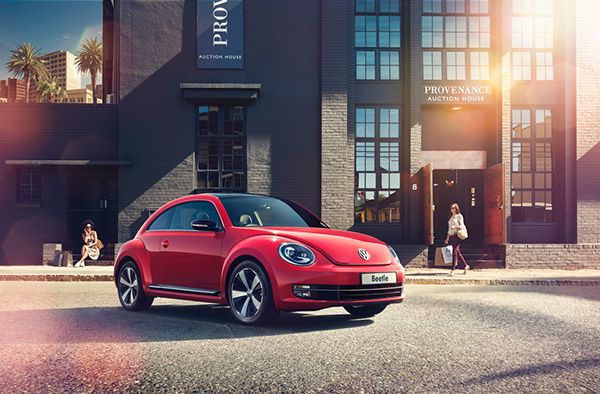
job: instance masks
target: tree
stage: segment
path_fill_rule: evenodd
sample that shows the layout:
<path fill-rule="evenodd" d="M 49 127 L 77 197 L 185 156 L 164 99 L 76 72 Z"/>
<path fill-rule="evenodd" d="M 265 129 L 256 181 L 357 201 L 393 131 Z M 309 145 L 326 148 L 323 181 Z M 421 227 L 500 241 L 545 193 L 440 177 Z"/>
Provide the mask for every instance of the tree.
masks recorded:
<path fill-rule="evenodd" d="M 29 94 L 31 81 L 39 81 L 48 78 L 48 72 L 46 67 L 39 54 L 39 50 L 37 50 L 29 43 L 23 43 L 13 50 L 11 50 L 11 54 L 7 63 L 6 63 L 8 71 L 12 73 L 14 77 L 24 79 L 26 83 L 26 103 L 29 103 Z"/>
<path fill-rule="evenodd" d="M 43 80 L 38 83 L 37 92 L 41 100 L 50 103 L 54 103 L 67 97 L 67 93 L 58 83 L 55 78 L 49 79 Z"/>
<path fill-rule="evenodd" d="M 97 104 L 96 89 L 96 80 L 98 72 L 102 69 L 103 49 L 102 42 L 95 38 L 89 39 L 88 37 L 84 42 L 76 57 L 76 64 L 80 72 L 85 73 L 89 73 L 91 77 L 93 99 L 93 103 Z"/>

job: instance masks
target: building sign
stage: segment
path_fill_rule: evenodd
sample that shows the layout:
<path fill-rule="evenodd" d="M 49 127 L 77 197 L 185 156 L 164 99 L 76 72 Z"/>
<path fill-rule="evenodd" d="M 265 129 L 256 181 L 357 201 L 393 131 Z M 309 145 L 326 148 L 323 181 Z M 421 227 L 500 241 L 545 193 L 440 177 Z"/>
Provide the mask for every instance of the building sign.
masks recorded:
<path fill-rule="evenodd" d="M 488 104 L 492 102 L 492 86 L 488 84 L 460 85 L 441 85 L 425 84 L 423 87 L 423 104 Z"/>
<path fill-rule="evenodd" d="M 244 23 L 243 0 L 197 0 L 197 69 L 242 69 L 244 65 Z"/>

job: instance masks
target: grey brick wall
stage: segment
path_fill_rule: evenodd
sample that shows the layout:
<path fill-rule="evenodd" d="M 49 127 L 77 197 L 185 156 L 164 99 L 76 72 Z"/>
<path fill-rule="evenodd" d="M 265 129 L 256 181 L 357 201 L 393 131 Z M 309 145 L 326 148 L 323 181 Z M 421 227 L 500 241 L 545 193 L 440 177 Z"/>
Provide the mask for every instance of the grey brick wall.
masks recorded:
<path fill-rule="evenodd" d="M 600 2 L 593 0 L 577 0 L 576 5 L 576 78 L 577 139 L 576 147 L 577 169 L 577 243 L 584 243 L 600 242 L 600 178 L 597 173 L 600 168 L 600 59 L 598 52 L 600 45 L 600 36 L 597 32 L 597 25 L 600 18 Z"/>
<path fill-rule="evenodd" d="M 353 225 L 354 165 L 353 134 L 348 132 L 348 87 L 350 80 L 348 62 L 350 57 L 348 45 L 353 2 L 345 0 L 330 0 L 321 2 L 321 215 L 324 221 L 328 223 L 333 227 L 346 229 Z"/>
<path fill-rule="evenodd" d="M 600 244 L 508 244 L 506 247 L 506 267 L 514 269 L 530 269 L 534 268 L 553 269 L 600 269 Z"/>

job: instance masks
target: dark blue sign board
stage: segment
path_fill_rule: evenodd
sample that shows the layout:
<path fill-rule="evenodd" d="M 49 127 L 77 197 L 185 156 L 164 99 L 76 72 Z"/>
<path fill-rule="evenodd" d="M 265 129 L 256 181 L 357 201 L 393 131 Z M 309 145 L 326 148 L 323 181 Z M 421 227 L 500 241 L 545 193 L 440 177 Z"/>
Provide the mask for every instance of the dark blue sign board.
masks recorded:
<path fill-rule="evenodd" d="M 197 0 L 197 69 L 244 69 L 244 21 L 243 0 Z"/>

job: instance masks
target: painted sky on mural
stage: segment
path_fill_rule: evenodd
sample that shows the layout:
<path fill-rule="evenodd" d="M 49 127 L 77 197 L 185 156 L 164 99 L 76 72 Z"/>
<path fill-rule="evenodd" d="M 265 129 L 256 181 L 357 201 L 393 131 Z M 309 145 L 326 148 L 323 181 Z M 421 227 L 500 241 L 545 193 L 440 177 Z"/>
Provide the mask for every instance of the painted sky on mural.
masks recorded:
<path fill-rule="evenodd" d="M 85 38 L 92 37 L 102 38 L 101 26 L 102 22 L 102 0 L 64 0 L 60 1 L 52 0 L 0 0 L 0 80 L 10 76 L 6 68 L 6 63 L 10 55 L 10 50 L 22 43 L 29 42 L 44 53 L 60 50 L 67 50 L 75 54 Z M 84 75 L 82 79 L 83 86 L 90 81 L 89 75 Z"/>

